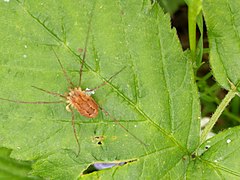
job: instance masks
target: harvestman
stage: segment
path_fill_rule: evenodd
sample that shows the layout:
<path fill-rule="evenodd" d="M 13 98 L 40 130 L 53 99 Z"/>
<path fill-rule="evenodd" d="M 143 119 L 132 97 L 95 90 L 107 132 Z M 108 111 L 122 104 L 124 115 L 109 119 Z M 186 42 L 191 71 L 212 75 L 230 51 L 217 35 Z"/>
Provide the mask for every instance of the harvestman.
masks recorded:
<path fill-rule="evenodd" d="M 73 110 L 72 108 L 76 109 L 80 114 L 80 115 L 84 116 L 88 118 L 93 118 L 97 117 L 99 108 L 108 117 L 109 113 L 97 104 L 93 98 L 91 96 L 91 92 L 94 92 L 101 87 L 107 84 L 112 79 L 122 71 L 125 67 L 110 77 L 109 79 L 93 89 L 90 89 L 82 90 L 80 86 L 81 85 L 82 73 L 83 65 L 85 61 L 86 54 L 86 50 L 88 39 L 90 28 L 90 22 L 85 43 L 85 46 L 79 73 L 79 83 L 78 87 L 75 86 L 68 76 L 61 62 L 54 49 L 52 48 L 53 51 L 61 68 L 64 75 L 70 86 L 69 91 L 69 92 L 63 95 L 58 93 L 48 91 L 38 87 L 34 86 L 31 86 L 34 88 L 44 92 L 64 99 L 66 101 L 56 101 L 52 102 L 38 101 L 33 102 L 23 101 L 13 100 L 2 98 L 0 98 L 0 100 L 8 101 L 10 102 L 24 104 L 46 104 L 63 103 L 67 103 L 66 110 L 72 113 L 72 124 L 74 135 L 75 138 L 78 146 L 78 150 L 77 155 L 78 156 L 80 152 L 80 144 L 77 135 L 74 119 L 75 119 Z M 116 123 L 122 127 L 125 131 L 135 138 L 142 144 L 146 145 L 143 141 L 138 138 L 127 129 L 118 121 L 115 118 L 111 117 L 115 122 Z"/>

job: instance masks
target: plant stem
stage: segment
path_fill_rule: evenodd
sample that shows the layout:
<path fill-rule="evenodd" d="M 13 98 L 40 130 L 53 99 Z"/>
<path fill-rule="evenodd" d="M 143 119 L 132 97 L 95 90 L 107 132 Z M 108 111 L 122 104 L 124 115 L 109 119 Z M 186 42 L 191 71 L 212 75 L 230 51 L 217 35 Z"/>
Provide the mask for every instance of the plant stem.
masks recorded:
<path fill-rule="evenodd" d="M 189 5 L 188 16 L 188 23 L 189 37 L 190 51 L 191 49 L 192 60 L 195 60 L 196 54 L 196 17 L 197 15 L 195 14 L 195 10 L 192 5 Z"/>
<path fill-rule="evenodd" d="M 209 122 L 203 131 L 201 137 L 201 143 L 203 143 L 206 139 L 208 134 L 211 130 L 224 110 L 229 103 L 234 97 L 236 94 L 236 87 L 233 87 L 224 98 L 212 116 Z"/>

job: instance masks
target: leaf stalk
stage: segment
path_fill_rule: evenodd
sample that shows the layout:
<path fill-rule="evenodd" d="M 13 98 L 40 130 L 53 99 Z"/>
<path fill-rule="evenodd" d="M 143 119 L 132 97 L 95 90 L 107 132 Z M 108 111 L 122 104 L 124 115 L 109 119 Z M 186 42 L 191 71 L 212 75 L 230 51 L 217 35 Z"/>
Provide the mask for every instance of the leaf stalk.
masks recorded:
<path fill-rule="evenodd" d="M 204 129 L 201 136 L 201 143 L 202 143 L 206 140 L 207 136 L 212 129 L 215 124 L 222 113 L 227 106 L 230 102 L 235 96 L 237 94 L 237 90 L 236 85 L 235 87 L 232 83 L 231 85 L 231 89 L 228 93 L 224 98 L 212 116 L 209 122 L 205 128 Z"/>

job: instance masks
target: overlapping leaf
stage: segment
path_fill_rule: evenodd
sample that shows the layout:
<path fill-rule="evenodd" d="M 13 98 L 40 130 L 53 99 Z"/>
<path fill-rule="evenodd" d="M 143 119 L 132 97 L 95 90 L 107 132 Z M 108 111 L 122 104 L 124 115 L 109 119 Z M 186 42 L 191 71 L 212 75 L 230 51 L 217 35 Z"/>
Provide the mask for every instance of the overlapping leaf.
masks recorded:
<path fill-rule="evenodd" d="M 213 72 L 216 79 L 220 85 L 227 89 L 230 87 L 229 81 L 236 85 L 240 80 L 240 59 L 239 61 L 240 53 L 240 23 L 239 25 L 240 11 L 239 13 L 240 2 L 236 0 L 232 1 L 224 0 L 218 2 L 211 0 L 209 1 L 203 1 L 203 11 L 205 16 L 208 33 L 209 42 L 210 48 L 210 61 Z"/>

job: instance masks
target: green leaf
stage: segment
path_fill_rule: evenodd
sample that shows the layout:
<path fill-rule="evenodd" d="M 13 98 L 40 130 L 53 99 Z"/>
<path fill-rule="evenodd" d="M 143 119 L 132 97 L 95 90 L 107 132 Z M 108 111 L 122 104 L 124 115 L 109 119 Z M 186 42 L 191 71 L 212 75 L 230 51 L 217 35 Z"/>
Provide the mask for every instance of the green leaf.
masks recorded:
<path fill-rule="evenodd" d="M 86 1 L 11 1 L 0 1 L 0 21 L 3 27 L 0 33 L 2 41 L 0 52 L 0 83 L 4 85 L 0 91 L 0 97 L 17 100 L 32 101 L 55 101 L 60 99 L 32 88 L 32 85 L 59 93 L 68 92 L 68 84 L 52 51 L 53 47 L 74 84 L 78 84 L 80 62 L 82 62 L 77 49 L 84 48 L 90 20 L 92 13 L 91 27 L 88 40 L 86 63 L 84 65 L 82 88 L 94 88 L 105 81 L 123 67 L 127 67 L 109 83 L 96 91 L 93 98 L 111 115 L 107 116 L 101 111 L 96 119 L 87 119 L 75 112 L 75 123 L 81 147 L 80 157 L 76 157 L 77 147 L 71 124 L 71 114 L 65 110 L 65 104 L 40 105 L 32 104 L 20 104 L 1 101 L 0 114 L 0 142 L 2 146 L 13 149 L 10 157 L 25 160 L 36 160 L 32 173 L 45 178 L 58 179 L 74 179 L 78 177 L 104 177 L 145 179 L 150 178 L 179 178 L 185 176 L 190 156 L 199 144 L 199 101 L 191 63 L 188 58 L 188 54 L 183 52 L 175 31 L 171 28 L 169 16 L 164 14 L 157 4 L 152 5 L 149 1 L 115 1 L 99 0 L 94 3 Z M 91 164 L 97 162 L 129 162 L 125 165 L 87 175 L 82 175 L 83 171 Z M 131 134 L 126 131 L 115 123 L 112 117 L 119 121 Z M 145 145 L 131 135 L 133 134 L 147 145 Z M 102 138 L 100 144 L 98 137 Z"/>
<path fill-rule="evenodd" d="M 195 161 L 192 161 L 189 165 L 187 176 L 187 179 L 239 179 L 240 175 L 240 170 L 239 161 L 240 157 L 239 152 L 240 143 L 239 138 L 240 132 L 240 128 L 239 126 L 228 130 L 208 140 L 202 144 L 197 153 L 198 156 Z"/>
<path fill-rule="evenodd" d="M 39 179 L 39 178 L 31 176 L 29 176 L 29 171 L 30 173 L 31 169 L 32 162 L 26 162 L 15 160 L 9 157 L 11 150 L 4 148 L 0 148 L 0 179 L 14 179 L 18 180 L 23 179 Z"/>
<path fill-rule="evenodd" d="M 240 1 L 235 0 L 233 1 L 224 0 L 220 1 L 209 0 L 207 1 L 203 1 L 203 10 L 206 21 L 208 32 L 209 43 L 210 49 L 210 61 L 214 76 L 219 84 L 229 91 L 230 87 L 229 80 L 236 85 L 240 80 L 240 59 L 239 61 L 240 53 L 240 34 L 239 29 L 240 27 L 239 22 L 240 14 L 239 10 L 240 6 Z"/>

